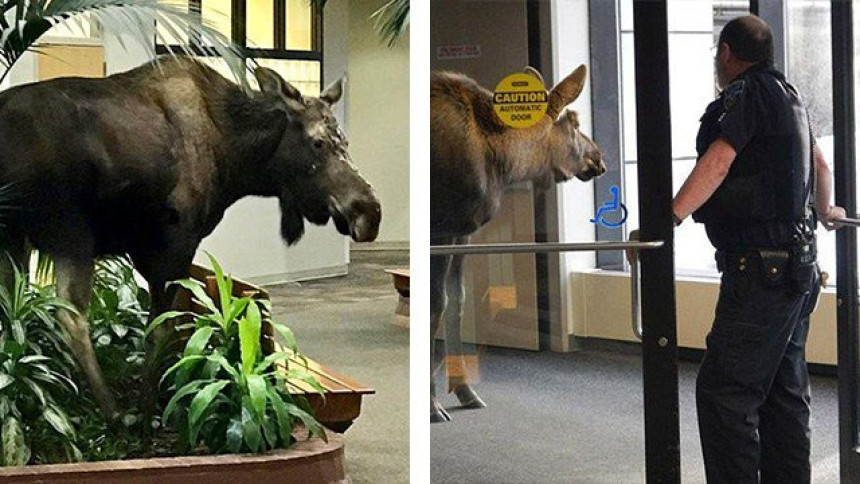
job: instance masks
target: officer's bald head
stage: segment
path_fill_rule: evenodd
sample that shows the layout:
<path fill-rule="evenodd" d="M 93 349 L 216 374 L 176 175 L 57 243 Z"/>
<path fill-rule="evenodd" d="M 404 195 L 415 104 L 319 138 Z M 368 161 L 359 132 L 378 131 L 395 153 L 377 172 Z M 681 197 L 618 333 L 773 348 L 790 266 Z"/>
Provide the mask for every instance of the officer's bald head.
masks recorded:
<path fill-rule="evenodd" d="M 720 44 L 726 43 L 730 48 L 733 55 L 740 61 L 755 63 L 764 62 L 772 66 L 774 61 L 773 35 L 769 26 L 757 16 L 748 15 L 736 18 L 727 23 L 721 32 L 719 40 Z"/>

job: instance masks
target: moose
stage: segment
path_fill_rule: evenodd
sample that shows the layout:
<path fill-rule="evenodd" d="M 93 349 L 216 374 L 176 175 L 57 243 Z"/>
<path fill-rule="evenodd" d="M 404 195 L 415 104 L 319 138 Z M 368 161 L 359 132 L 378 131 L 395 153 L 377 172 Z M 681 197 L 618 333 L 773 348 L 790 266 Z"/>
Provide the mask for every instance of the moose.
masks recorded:
<path fill-rule="evenodd" d="M 119 415 L 94 354 L 85 317 L 91 291 L 95 257 L 127 253 L 151 289 L 151 318 L 169 309 L 176 291 L 165 283 L 188 276 L 189 266 L 202 239 L 213 231 L 230 205 L 246 196 L 278 197 L 281 213 L 281 236 L 291 246 L 303 236 L 305 220 L 322 226 L 331 218 L 339 232 L 359 242 L 376 239 L 382 212 L 374 191 L 354 166 L 347 151 L 347 141 L 330 108 L 343 94 L 342 80 L 331 84 L 318 98 L 306 97 L 271 69 L 257 67 L 254 72 L 260 91 L 244 90 L 206 66 L 187 57 L 160 59 L 128 72 L 101 79 L 64 78 L 12 88 L 0 94 L 0 184 L 10 189 L 15 209 L 4 213 L 0 250 L 10 254 L 2 274 L 8 281 L 13 264 L 25 268 L 31 246 L 53 257 L 59 294 L 79 311 L 61 311 L 57 317 L 68 335 L 70 346 L 105 417 L 115 422 Z M 166 327 L 155 332 L 147 353 L 146 399 L 154 399 L 157 382 L 150 354 L 170 336 Z"/>
<path fill-rule="evenodd" d="M 547 114 L 530 128 L 516 129 L 504 125 L 493 110 L 492 93 L 465 75 L 447 72 L 431 72 L 430 94 L 431 100 L 431 220 L 431 245 L 467 244 L 470 236 L 493 217 L 506 186 L 523 181 L 532 181 L 541 188 L 575 177 L 587 181 L 606 172 L 601 153 L 595 143 L 580 131 L 576 111 L 561 111 L 579 96 L 585 84 L 587 69 L 582 64 L 549 92 Z M 431 335 L 431 379 L 430 422 L 450 421 L 450 416 L 437 400 L 434 375 L 440 364 L 436 363 L 435 338 L 444 316 L 447 363 L 464 368 L 460 324 L 464 294 L 463 255 L 431 257 L 430 303 Z M 464 408 L 480 408 L 486 406 L 462 375 L 453 375 L 447 384 Z M 544 81 L 536 70 L 527 67 L 524 71 Z"/>

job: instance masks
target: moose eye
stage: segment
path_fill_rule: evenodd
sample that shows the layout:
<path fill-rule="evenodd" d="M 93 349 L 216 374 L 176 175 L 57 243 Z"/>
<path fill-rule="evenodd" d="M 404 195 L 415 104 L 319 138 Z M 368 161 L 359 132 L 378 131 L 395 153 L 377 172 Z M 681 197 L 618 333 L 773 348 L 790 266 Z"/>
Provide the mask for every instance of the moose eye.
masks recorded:
<path fill-rule="evenodd" d="M 323 141 L 319 139 L 317 139 L 313 141 L 313 144 L 315 149 L 320 150 L 323 148 Z"/>

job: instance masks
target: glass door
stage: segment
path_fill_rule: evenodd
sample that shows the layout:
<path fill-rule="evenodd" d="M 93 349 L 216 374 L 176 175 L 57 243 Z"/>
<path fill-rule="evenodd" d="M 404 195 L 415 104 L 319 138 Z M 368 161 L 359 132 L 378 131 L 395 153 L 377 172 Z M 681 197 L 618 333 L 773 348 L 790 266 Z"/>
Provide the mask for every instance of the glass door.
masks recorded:
<path fill-rule="evenodd" d="M 438 0 L 431 3 L 431 18 L 446 20 L 431 23 L 431 69 L 463 73 L 491 91 L 505 75 L 519 71 L 529 63 L 526 1 L 464 1 Z M 480 257 L 466 258 L 464 264 L 466 296 L 463 300 L 462 339 L 468 345 L 485 345 L 532 350 L 539 350 L 539 333 L 537 299 L 536 260 L 534 254 L 502 254 Z M 535 242 L 535 218 L 534 191 L 530 182 L 522 182 L 507 188 L 493 219 L 471 236 L 469 243 Z M 475 19 L 481 19 L 479 26 L 474 25 Z"/>
<path fill-rule="evenodd" d="M 856 229 L 841 229 L 836 234 L 837 301 L 840 450 L 840 478 L 842 482 L 860 482 L 860 421 L 858 417 L 858 403 L 860 399 L 860 389 L 858 385 L 858 368 L 860 361 L 858 334 L 858 319 L 857 240 Z M 831 7 L 833 70 L 834 160 L 834 171 L 836 204 L 844 207 L 849 217 L 856 216 L 856 152 L 855 127 L 856 123 L 855 94 L 856 78 L 854 70 L 856 56 L 854 37 L 854 20 L 851 2 L 833 1 Z"/>

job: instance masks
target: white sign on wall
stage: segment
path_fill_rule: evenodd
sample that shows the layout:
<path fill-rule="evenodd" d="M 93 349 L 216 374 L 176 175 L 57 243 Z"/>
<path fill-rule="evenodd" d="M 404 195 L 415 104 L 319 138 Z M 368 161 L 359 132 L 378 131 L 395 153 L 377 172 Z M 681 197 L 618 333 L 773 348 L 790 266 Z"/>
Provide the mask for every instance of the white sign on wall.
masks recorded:
<path fill-rule="evenodd" d="M 461 59 L 476 58 L 481 57 L 481 44 L 462 44 L 460 45 L 456 45 L 438 46 L 436 51 L 437 59 L 442 60 Z"/>

